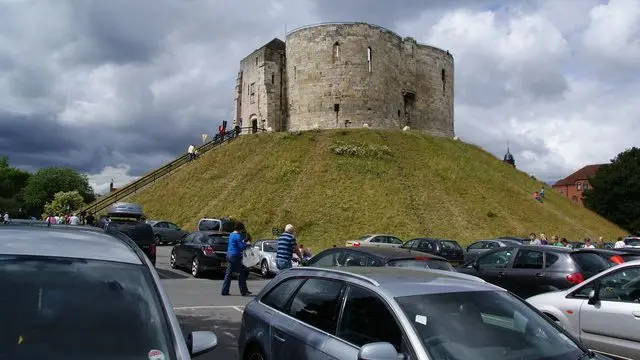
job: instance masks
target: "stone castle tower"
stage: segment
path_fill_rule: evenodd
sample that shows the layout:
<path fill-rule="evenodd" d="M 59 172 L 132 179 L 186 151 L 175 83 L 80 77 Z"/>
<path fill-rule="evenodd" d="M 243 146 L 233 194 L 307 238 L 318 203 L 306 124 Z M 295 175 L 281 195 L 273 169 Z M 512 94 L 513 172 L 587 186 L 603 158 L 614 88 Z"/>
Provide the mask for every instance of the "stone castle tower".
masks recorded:
<path fill-rule="evenodd" d="M 274 39 L 242 60 L 236 82 L 233 125 L 248 128 L 253 132 L 263 129 L 278 131 L 358 127 L 401 129 L 405 127 L 441 136 L 454 137 L 454 61 L 450 52 L 418 43 L 412 38 L 403 38 L 391 31 L 378 26 L 362 23 L 331 23 L 304 27 L 288 32 L 285 42 Z"/>

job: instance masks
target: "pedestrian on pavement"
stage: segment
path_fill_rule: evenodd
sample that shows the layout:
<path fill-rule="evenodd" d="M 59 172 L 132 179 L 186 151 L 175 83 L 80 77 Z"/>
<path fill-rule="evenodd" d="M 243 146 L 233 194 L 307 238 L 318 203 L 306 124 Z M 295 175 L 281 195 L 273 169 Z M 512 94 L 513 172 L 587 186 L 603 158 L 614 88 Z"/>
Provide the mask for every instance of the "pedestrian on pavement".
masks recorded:
<path fill-rule="evenodd" d="M 220 294 L 224 296 L 229 295 L 231 279 L 233 273 L 238 273 L 238 280 L 240 292 L 242 296 L 247 296 L 252 294 L 248 289 L 246 281 L 249 272 L 242 262 L 243 257 L 243 253 L 248 244 L 245 242 L 246 234 L 246 230 L 244 224 L 240 222 L 237 222 L 233 231 L 229 236 L 227 252 L 227 267 Z"/>
<path fill-rule="evenodd" d="M 295 230 L 293 225 L 287 224 L 285 227 L 284 231 L 277 240 L 276 266 L 280 270 L 288 269 L 292 267 L 292 260 L 294 251 L 297 254 L 298 258 L 302 260 L 303 258 L 302 254 L 298 245 L 297 244 L 295 236 Z"/>

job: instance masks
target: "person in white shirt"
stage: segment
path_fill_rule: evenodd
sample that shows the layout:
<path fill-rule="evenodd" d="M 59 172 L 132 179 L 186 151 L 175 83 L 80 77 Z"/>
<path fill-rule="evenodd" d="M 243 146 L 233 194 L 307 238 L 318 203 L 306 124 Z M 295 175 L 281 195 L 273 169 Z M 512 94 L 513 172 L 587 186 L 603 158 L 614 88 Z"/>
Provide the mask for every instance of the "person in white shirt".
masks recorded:
<path fill-rule="evenodd" d="M 622 237 L 618 237 L 617 240 L 614 245 L 614 248 L 622 248 L 626 247 L 626 243 L 624 242 Z"/>
<path fill-rule="evenodd" d="M 531 233 L 529 237 L 530 238 L 530 242 L 529 245 L 540 245 L 542 244 L 540 240 L 535 233 Z"/>
<path fill-rule="evenodd" d="M 80 224 L 80 220 L 78 216 L 74 213 L 70 218 L 69 220 L 69 224 L 72 225 L 78 225 Z"/>
<path fill-rule="evenodd" d="M 188 150 L 188 157 L 189 161 L 193 160 L 194 159 L 194 155 L 195 149 L 194 145 L 189 145 Z"/>
<path fill-rule="evenodd" d="M 584 243 L 584 248 L 595 248 L 595 247 L 592 243 L 590 239 L 591 238 L 585 238 Z"/>
<path fill-rule="evenodd" d="M 5 212 L 3 216 L 3 222 L 4 224 L 8 224 L 10 220 L 8 212 Z"/>

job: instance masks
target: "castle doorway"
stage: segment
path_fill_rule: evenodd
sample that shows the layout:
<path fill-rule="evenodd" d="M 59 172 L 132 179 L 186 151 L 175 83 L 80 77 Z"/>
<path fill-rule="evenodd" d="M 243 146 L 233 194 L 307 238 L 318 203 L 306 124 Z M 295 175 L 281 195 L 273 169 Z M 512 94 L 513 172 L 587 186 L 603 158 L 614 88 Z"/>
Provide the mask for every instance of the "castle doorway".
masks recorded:
<path fill-rule="evenodd" d="M 409 126 L 411 124 L 412 116 L 415 104 L 416 98 L 416 93 L 409 91 L 403 91 L 403 95 L 404 121 L 405 125 Z"/>
<path fill-rule="evenodd" d="M 252 133 L 257 133 L 258 131 L 258 121 L 255 117 L 254 119 L 252 119 L 251 125 Z"/>

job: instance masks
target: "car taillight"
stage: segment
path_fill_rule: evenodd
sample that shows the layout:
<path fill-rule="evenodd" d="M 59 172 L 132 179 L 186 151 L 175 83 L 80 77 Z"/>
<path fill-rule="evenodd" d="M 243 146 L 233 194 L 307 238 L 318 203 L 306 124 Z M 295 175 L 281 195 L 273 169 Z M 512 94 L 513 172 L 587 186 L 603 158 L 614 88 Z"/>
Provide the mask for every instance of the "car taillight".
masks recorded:
<path fill-rule="evenodd" d="M 584 279 L 583 275 L 579 272 L 575 273 L 573 273 L 566 276 L 566 278 L 570 283 L 575 285 L 580 283 L 584 281 Z"/>
<path fill-rule="evenodd" d="M 415 260 L 420 261 L 426 261 L 432 259 L 429 257 L 416 257 Z"/>
<path fill-rule="evenodd" d="M 357 242 L 357 241 L 353 243 L 353 246 L 358 247 L 356 246 L 360 246 L 360 242 Z"/>
<path fill-rule="evenodd" d="M 211 246 L 205 246 L 207 247 L 202 247 L 202 250 L 205 255 L 210 256 L 208 255 L 213 255 L 215 251 L 214 250 Z"/>
<path fill-rule="evenodd" d="M 609 260 L 617 264 L 621 264 L 624 263 L 624 259 L 621 257 L 617 255 L 616 255 L 609 257 Z"/>
<path fill-rule="evenodd" d="M 152 255 L 156 255 L 156 244 L 154 243 L 153 242 L 150 246 L 150 252 Z"/>

